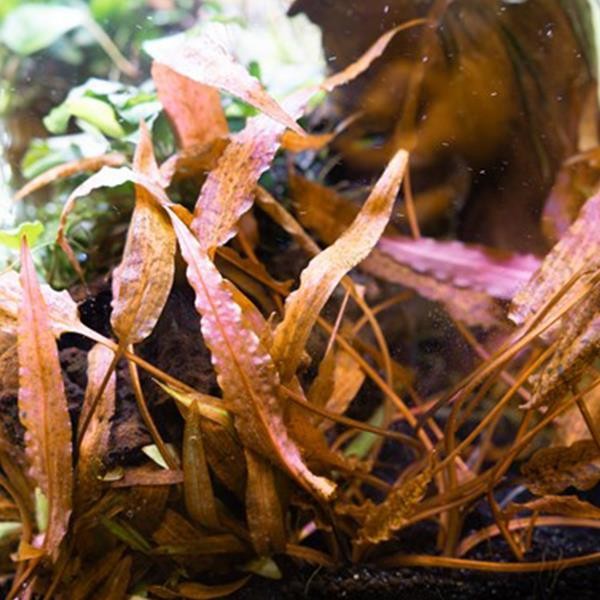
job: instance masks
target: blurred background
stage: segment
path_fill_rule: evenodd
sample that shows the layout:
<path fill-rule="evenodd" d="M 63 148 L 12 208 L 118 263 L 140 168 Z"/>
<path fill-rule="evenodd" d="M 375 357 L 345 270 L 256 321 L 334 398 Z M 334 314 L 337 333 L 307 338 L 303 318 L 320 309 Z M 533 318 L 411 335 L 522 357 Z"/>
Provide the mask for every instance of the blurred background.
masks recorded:
<path fill-rule="evenodd" d="M 483 243 L 502 248 L 543 254 L 559 237 L 599 181 L 595 150 L 598 145 L 597 43 L 599 0 L 195 0 L 49 0 L 42 2 L 3 0 L 0 9 L 0 137 L 3 159 L 0 165 L 0 242 L 4 262 L 11 259 L 19 222 L 27 224 L 48 270 L 55 272 L 55 285 L 68 285 L 71 276 L 52 249 L 58 211 L 77 179 L 56 185 L 16 205 L 11 199 L 16 188 L 53 167 L 75 159 L 96 156 L 114 150 L 131 156 L 141 118 L 152 128 L 159 155 L 167 155 L 174 142 L 149 77 L 150 58 L 142 48 L 149 41 L 185 31 L 193 33 L 211 26 L 234 54 L 278 98 L 351 63 L 386 30 L 418 18 L 428 21 L 400 33 L 370 71 L 339 91 L 306 122 L 308 129 L 352 119 L 314 171 L 327 183 L 357 194 L 380 172 L 397 146 L 411 149 L 411 175 L 419 222 L 426 234 Z M 108 198 L 83 205 L 70 233 L 85 259 L 100 239 L 107 248 L 111 238 L 120 239 L 127 203 Z M 223 96 L 231 128 L 235 131 L 252 111 L 246 105 Z M 565 166 L 566 162 L 587 152 L 587 159 Z M 405 217 L 397 214 L 396 225 L 406 230 Z M 102 272 L 103 264 L 88 265 Z"/>

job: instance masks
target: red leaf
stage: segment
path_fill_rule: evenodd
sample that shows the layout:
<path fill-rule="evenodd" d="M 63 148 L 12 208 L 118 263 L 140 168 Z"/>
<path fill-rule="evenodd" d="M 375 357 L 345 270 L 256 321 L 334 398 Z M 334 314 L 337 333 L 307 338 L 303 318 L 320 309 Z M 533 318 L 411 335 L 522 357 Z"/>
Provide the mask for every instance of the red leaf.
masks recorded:
<path fill-rule="evenodd" d="M 431 274 L 439 281 L 450 283 L 459 288 L 467 288 L 486 293 L 496 298 L 507 300 L 512 299 L 514 295 L 530 278 L 540 264 L 540 260 L 530 255 L 519 255 L 480 246 L 467 244 L 457 241 L 439 241 L 429 238 L 413 239 L 400 236 L 395 237 L 383 236 L 378 245 L 379 250 L 393 258 L 397 262 L 408 266 L 419 273 Z"/>
<path fill-rule="evenodd" d="M 392 159 L 371 193 L 367 201 L 351 225 L 334 244 L 313 258 L 301 275 L 300 287 L 286 299 L 284 318 L 275 331 L 272 353 L 274 359 L 278 365 L 284 382 L 289 381 L 295 373 L 298 366 L 308 338 L 321 310 L 338 284 L 348 271 L 365 259 L 372 250 L 388 223 L 391 213 L 404 173 L 409 155 L 401 149 Z"/>
<path fill-rule="evenodd" d="M 333 495 L 336 486 L 330 481 L 314 475 L 304 463 L 299 448 L 289 435 L 284 422 L 282 401 L 279 397 L 279 377 L 273 361 L 249 323 L 242 308 L 233 298 L 231 285 L 227 284 L 193 235 L 172 210 L 168 208 L 179 242 L 181 252 L 188 266 L 187 277 L 196 294 L 196 308 L 201 317 L 201 324 L 203 337 L 212 354 L 212 359 L 226 402 L 230 403 L 235 413 L 235 423 L 242 443 L 269 459 L 277 462 L 310 492 L 327 499 Z"/>
<path fill-rule="evenodd" d="M 23 301 L 19 309 L 18 323 L 19 386 L 18 401 L 20 418 L 26 430 L 25 443 L 32 477 L 45 495 L 48 502 L 48 522 L 43 546 L 54 561 L 58 558 L 59 548 L 67 530 L 72 507 L 73 474 L 72 469 L 72 431 L 63 384 L 56 342 L 52 329 L 47 307 L 38 282 L 29 250 L 23 239 L 21 254 L 21 283 L 23 291 Z"/>
<path fill-rule="evenodd" d="M 186 37 L 147 45 L 148 52 L 157 63 L 165 65 L 179 74 L 199 83 L 231 93 L 253 106 L 284 126 L 302 134 L 302 130 L 295 121 L 265 90 L 259 81 L 238 63 L 234 59 L 224 46 L 211 36 L 205 35 L 197 37 Z"/>
<path fill-rule="evenodd" d="M 178 73 L 164 64 L 154 62 L 152 66 L 152 77 L 155 83 L 159 98 L 174 128 L 180 147 L 185 149 L 195 146 L 202 146 L 217 138 L 226 136 L 228 132 L 227 122 L 221 105 L 220 94 L 216 89 L 196 82 Z"/>

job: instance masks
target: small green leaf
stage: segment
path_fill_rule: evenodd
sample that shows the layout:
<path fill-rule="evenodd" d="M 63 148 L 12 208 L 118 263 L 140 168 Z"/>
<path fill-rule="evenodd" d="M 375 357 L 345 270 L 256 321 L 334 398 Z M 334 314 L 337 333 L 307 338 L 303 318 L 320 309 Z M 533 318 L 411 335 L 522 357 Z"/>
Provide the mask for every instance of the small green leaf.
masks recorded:
<path fill-rule="evenodd" d="M 57 107 L 53 108 L 47 116 L 43 120 L 44 125 L 49 132 L 55 134 L 60 134 L 66 132 L 71 114 L 65 102 Z"/>
<path fill-rule="evenodd" d="M 52 110 L 43 120 L 44 124 L 49 131 L 56 134 L 64 133 L 67 129 L 69 118 L 75 117 L 93 126 L 105 135 L 121 139 L 125 134 L 123 127 L 119 124 L 115 111 L 109 103 L 94 97 L 72 93 L 65 102 Z"/>
<path fill-rule="evenodd" d="M 146 445 L 141 448 L 142 452 L 157 464 L 157 465 L 166 470 L 170 469 L 165 460 L 157 446 L 154 444 L 150 445 Z M 166 444 L 167 451 L 171 453 L 174 456 L 176 456 L 174 449 L 170 444 Z"/>
<path fill-rule="evenodd" d="M 348 446 L 344 449 L 344 455 L 349 457 L 352 456 L 362 459 L 366 458 L 377 439 L 380 439 L 379 436 L 373 433 L 363 431 L 356 436 Z M 383 407 L 379 407 L 369 420 L 369 424 L 380 428 L 383 423 L 384 412 Z"/>
<path fill-rule="evenodd" d="M 66 102 L 66 106 L 70 114 L 94 126 L 103 133 L 111 137 L 120 138 L 124 136 L 125 132 L 117 120 L 115 111 L 108 103 L 93 97 L 83 96 L 84 97 L 70 99 Z"/>
<path fill-rule="evenodd" d="M 48 499 L 44 494 L 41 489 L 36 487 L 35 490 L 35 514 L 36 524 L 39 532 L 45 532 L 47 528 L 48 524 Z"/>
<path fill-rule="evenodd" d="M 51 45 L 58 39 L 73 29 L 83 25 L 88 17 L 85 11 L 75 7 L 69 6 L 34 4 L 25 4 L 16 8 L 7 15 L 0 30 L 0 42 L 4 43 L 13 52 L 23 55 L 29 55 L 44 49 Z"/>
<path fill-rule="evenodd" d="M 90 9 L 94 17 L 98 20 L 113 18 L 113 19 L 129 11 L 129 12 L 141 9 L 143 4 L 143 0 L 90 0 Z"/>
<path fill-rule="evenodd" d="M 21 239 L 25 235 L 29 246 L 30 247 L 34 246 L 44 232 L 44 226 L 41 222 L 37 220 L 33 222 L 24 222 L 15 228 L 4 230 L 0 230 L 0 245 L 1 245 L 13 250 L 19 250 Z"/>
<path fill-rule="evenodd" d="M 151 551 L 151 546 L 141 534 L 130 525 L 118 519 L 110 519 L 105 517 L 101 517 L 101 523 L 116 537 L 136 551 L 147 553 Z"/>
<path fill-rule="evenodd" d="M 255 574 L 264 578 L 275 580 L 280 580 L 283 576 L 281 571 L 276 562 L 272 558 L 266 557 L 259 557 L 246 562 L 240 569 L 241 571 Z"/>

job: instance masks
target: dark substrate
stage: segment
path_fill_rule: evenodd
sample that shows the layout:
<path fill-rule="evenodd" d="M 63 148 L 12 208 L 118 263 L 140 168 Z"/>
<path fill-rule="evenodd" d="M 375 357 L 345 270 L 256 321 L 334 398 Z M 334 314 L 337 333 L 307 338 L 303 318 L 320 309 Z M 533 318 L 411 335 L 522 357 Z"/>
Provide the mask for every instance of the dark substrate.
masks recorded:
<path fill-rule="evenodd" d="M 300 567 L 295 563 L 278 561 L 283 573 L 282 580 L 276 581 L 254 578 L 244 589 L 229 598 L 237 600 L 322 599 L 375 600 L 468 600 L 487 599 L 528 600 L 597 599 L 600 595 L 600 565 L 595 565 L 555 571 L 522 574 L 481 572 L 469 570 L 410 568 L 385 570 L 367 566 L 351 566 L 332 571 L 308 566 Z M 550 528 L 539 528 L 535 531 L 533 548 L 526 558 L 531 561 L 544 561 L 573 556 L 578 556 L 600 550 L 600 533 L 596 530 L 582 530 Z M 488 561 L 510 561 L 511 557 L 505 543 L 499 539 L 482 545 L 470 554 L 469 558 Z"/>

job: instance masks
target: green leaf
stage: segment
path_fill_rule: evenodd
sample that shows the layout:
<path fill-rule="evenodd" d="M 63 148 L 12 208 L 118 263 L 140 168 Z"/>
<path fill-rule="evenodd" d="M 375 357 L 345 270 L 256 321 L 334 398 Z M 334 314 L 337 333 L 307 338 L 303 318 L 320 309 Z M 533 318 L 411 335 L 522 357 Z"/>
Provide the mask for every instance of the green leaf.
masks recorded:
<path fill-rule="evenodd" d="M 33 222 L 24 222 L 15 228 L 4 230 L 0 230 L 0 245 L 4 246 L 12 250 L 17 250 L 19 249 L 22 236 L 26 236 L 27 242 L 30 247 L 34 246 L 44 232 L 44 226 L 41 222 L 37 220 Z"/>
<path fill-rule="evenodd" d="M 79 8 L 68 6 L 36 4 L 24 4 L 11 11 L 6 17 L 0 31 L 0 40 L 13 52 L 23 55 L 29 55 L 44 49 L 51 45 L 58 39 L 73 29 L 83 25 L 88 17 L 86 12 Z"/>
<path fill-rule="evenodd" d="M 169 468 L 165 460 L 157 446 L 154 444 L 146 445 L 141 448 L 142 452 L 163 469 L 168 470 Z M 167 450 L 174 456 L 176 456 L 175 452 L 173 448 L 170 444 L 166 444 Z"/>
<path fill-rule="evenodd" d="M 71 114 L 67 107 L 66 103 L 64 103 L 54 108 L 53 108 L 47 116 L 43 120 L 44 125 L 48 131 L 54 134 L 59 134 L 63 133 L 67 130 L 68 124 Z"/>
<path fill-rule="evenodd" d="M 64 133 L 67 129 L 70 117 L 76 117 L 78 126 L 85 131 L 92 132 L 125 141 L 136 142 L 137 128 L 142 119 L 150 128 L 162 111 L 162 107 L 154 90 L 141 87 L 128 86 L 121 83 L 91 78 L 83 84 L 72 89 L 64 102 L 52 110 L 44 119 L 44 124 L 49 131 L 56 134 Z"/>
<path fill-rule="evenodd" d="M 52 137 L 44 139 L 33 139 L 21 163 L 22 174 L 27 179 L 31 179 L 53 167 L 71 161 L 103 154 L 111 148 L 103 135 L 77 134 Z"/>
<path fill-rule="evenodd" d="M 66 102 L 66 106 L 70 114 L 94 126 L 103 133 L 111 137 L 120 138 L 124 136 L 125 132 L 117 120 L 115 111 L 107 102 L 88 96 L 70 99 Z"/>
<path fill-rule="evenodd" d="M 281 580 L 283 576 L 281 571 L 276 562 L 271 557 L 260 557 L 251 560 L 243 565 L 240 570 L 244 572 L 252 573 L 261 577 L 274 580 Z"/>
<path fill-rule="evenodd" d="M 0 21 L 16 7 L 19 5 L 20 0 L 4 0 L 0 5 Z"/>
<path fill-rule="evenodd" d="M 142 7 L 142 0 L 90 0 L 90 9 L 94 17 L 99 20 L 118 17 L 118 16 Z"/>
<path fill-rule="evenodd" d="M 46 532 L 48 525 L 48 500 L 40 488 L 36 487 L 35 490 L 35 516 L 37 528 L 39 532 Z"/>
<path fill-rule="evenodd" d="M 362 459 L 366 458 L 374 444 L 380 436 L 370 432 L 360 432 L 344 450 L 344 455 L 348 457 L 353 456 Z M 374 426 L 381 427 L 383 423 L 384 412 L 383 407 L 379 407 L 369 420 L 369 424 Z"/>
<path fill-rule="evenodd" d="M 150 552 L 151 546 L 141 534 L 129 524 L 118 519 L 110 519 L 102 516 L 99 521 L 117 538 L 132 548 L 133 550 L 145 553 Z"/>

